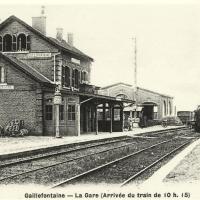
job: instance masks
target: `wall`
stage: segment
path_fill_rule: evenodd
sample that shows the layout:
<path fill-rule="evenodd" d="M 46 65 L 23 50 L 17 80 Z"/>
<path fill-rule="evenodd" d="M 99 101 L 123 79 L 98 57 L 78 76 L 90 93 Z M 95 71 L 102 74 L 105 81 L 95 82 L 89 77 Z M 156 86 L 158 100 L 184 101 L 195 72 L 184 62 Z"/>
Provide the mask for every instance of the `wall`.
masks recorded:
<path fill-rule="evenodd" d="M 169 112 L 169 101 L 171 104 L 171 110 L 173 110 L 173 104 L 173 98 L 166 95 L 163 95 L 155 92 L 140 88 L 138 88 L 137 93 L 137 103 L 141 104 L 145 102 L 152 102 L 157 104 L 158 108 L 158 118 L 160 118 L 173 114 L 173 111 L 172 112 L 171 114 Z M 166 108 L 167 110 L 166 115 L 163 113 L 164 101 L 166 102 Z"/>
<path fill-rule="evenodd" d="M 129 98 L 127 99 L 134 100 L 134 93 L 132 87 L 124 85 L 125 84 L 120 84 L 109 88 L 100 90 L 99 93 L 99 94 L 111 96 L 115 97 L 120 94 L 123 94 L 127 96 Z"/>
<path fill-rule="evenodd" d="M 24 26 L 16 21 L 7 25 L 4 29 L 0 31 L 0 35 L 9 34 L 13 35 L 14 34 L 23 33 L 27 35 L 30 35 L 31 41 L 31 48 L 30 53 L 33 52 L 43 52 L 48 53 L 46 52 L 52 53 L 50 58 L 29 58 L 29 52 L 17 52 L 13 53 L 17 58 L 21 60 L 25 63 L 31 66 L 41 73 L 49 79 L 53 81 L 54 65 L 54 59 L 53 54 L 59 52 L 59 49 L 48 42 L 34 33 L 29 30 Z M 80 66 L 75 65 L 77 66 L 74 68 L 79 68 L 84 71 L 88 72 L 88 79 L 90 83 L 90 79 L 91 63 L 88 59 L 79 58 L 79 56 L 73 55 L 70 53 L 63 53 L 62 51 L 62 55 L 56 56 L 57 61 L 60 56 L 61 64 L 65 65 L 66 61 L 70 61 L 72 57 L 78 59 L 81 61 Z M 59 70 L 62 70 L 59 68 L 58 66 Z"/>
<path fill-rule="evenodd" d="M 80 121 L 78 119 L 79 116 L 77 106 L 79 103 L 79 97 L 77 96 L 71 96 L 66 94 L 62 94 L 62 105 L 64 105 L 64 119 L 62 120 L 60 120 L 60 132 L 62 136 L 77 136 L 78 134 L 78 123 L 80 123 Z M 55 116 L 53 112 L 53 120 L 48 120 L 44 119 L 44 135 L 53 136 L 55 135 Z M 70 121 L 68 120 L 67 111 L 67 107 L 69 103 L 76 105 L 76 120 L 74 121 Z M 51 105 L 53 105 L 53 111 L 54 111 L 55 108 L 53 104 L 53 97 L 54 97 L 53 93 L 45 92 L 44 97 L 44 106 L 48 104 Z M 50 98 L 52 101 L 52 103 L 47 103 L 47 102 Z"/>
<path fill-rule="evenodd" d="M 5 66 L 7 73 L 7 84 L 15 86 L 13 90 L 0 90 L 0 124 L 5 127 L 11 120 L 15 119 L 24 120 L 25 124 L 25 128 L 29 129 L 31 134 L 38 135 L 42 135 L 42 114 L 41 105 L 42 103 L 40 99 L 41 94 L 39 91 L 40 86 L 26 75 L 16 68 L 9 63 L 1 59 L 0 62 L 0 66 Z"/>

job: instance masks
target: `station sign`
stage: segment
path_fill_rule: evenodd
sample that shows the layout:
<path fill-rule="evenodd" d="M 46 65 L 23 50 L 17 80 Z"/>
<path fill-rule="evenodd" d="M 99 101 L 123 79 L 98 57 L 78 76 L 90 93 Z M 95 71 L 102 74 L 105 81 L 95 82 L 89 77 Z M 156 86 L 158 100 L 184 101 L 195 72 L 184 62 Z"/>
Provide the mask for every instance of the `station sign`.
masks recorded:
<path fill-rule="evenodd" d="M 26 56 L 31 59 L 32 58 L 50 58 L 51 57 L 51 53 L 47 52 L 33 52 L 35 53 L 30 53 Z"/>
<path fill-rule="evenodd" d="M 13 90 L 14 89 L 14 85 L 1 85 L 0 83 L 0 90 Z"/>

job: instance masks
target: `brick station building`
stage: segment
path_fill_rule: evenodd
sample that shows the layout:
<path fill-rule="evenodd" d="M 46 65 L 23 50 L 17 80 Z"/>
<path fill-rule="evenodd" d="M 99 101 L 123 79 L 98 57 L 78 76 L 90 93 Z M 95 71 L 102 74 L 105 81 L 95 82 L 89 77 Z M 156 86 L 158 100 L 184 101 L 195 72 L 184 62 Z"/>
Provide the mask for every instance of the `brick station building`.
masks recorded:
<path fill-rule="evenodd" d="M 11 16 L 0 24 L 0 125 L 4 127 L 13 119 L 23 120 L 25 125 L 32 135 L 49 135 L 54 136 L 58 130 L 62 136 L 77 136 L 84 133 L 103 131 L 123 131 L 123 102 L 134 102 L 130 100 L 120 100 L 114 97 L 103 95 L 99 95 L 97 92 L 99 88 L 90 84 L 90 77 L 91 65 L 93 59 L 73 46 L 73 34 L 68 34 L 68 40 L 67 42 L 62 38 L 63 32 L 62 28 L 57 29 L 57 34 L 56 38 L 51 38 L 46 35 L 46 18 L 43 13 L 41 16 L 32 18 L 32 27 L 15 16 Z"/>

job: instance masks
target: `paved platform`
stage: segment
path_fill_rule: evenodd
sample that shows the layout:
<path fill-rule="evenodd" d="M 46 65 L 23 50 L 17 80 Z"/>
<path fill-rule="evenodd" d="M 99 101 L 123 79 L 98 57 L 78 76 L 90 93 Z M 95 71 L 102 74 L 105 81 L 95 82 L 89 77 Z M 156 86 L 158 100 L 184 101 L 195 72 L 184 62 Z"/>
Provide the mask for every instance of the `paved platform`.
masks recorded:
<path fill-rule="evenodd" d="M 159 187 L 165 187 L 167 186 L 172 187 L 176 186 L 176 188 L 181 187 L 184 185 L 184 187 L 188 187 L 188 184 L 193 186 L 198 185 L 200 184 L 200 139 L 198 139 L 182 151 L 171 160 L 152 175 L 147 181 L 142 184 L 142 187 L 148 187 L 153 184 L 155 185 L 159 185 Z"/>
<path fill-rule="evenodd" d="M 79 136 L 68 137 L 58 138 L 43 136 L 36 136 L 18 137 L 0 138 L 0 156 L 2 155 L 6 156 L 7 155 L 21 152 L 37 150 L 38 149 L 52 147 L 62 145 L 87 141 L 97 140 L 101 139 L 108 138 L 123 136 L 133 136 L 137 134 L 148 132 L 178 128 L 181 127 L 174 126 L 170 126 L 166 128 L 164 128 L 161 126 L 152 126 L 154 127 L 140 128 L 136 128 L 132 131 L 119 132 L 107 133 L 100 133 L 96 136 L 95 133 L 87 134 L 86 136 L 86 134 Z"/>

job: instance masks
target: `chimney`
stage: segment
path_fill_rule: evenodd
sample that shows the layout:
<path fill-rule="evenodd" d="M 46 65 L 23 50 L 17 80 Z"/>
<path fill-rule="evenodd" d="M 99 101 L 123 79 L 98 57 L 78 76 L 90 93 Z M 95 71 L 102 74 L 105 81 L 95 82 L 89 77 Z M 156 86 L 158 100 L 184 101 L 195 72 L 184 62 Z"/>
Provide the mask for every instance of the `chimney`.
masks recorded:
<path fill-rule="evenodd" d="M 73 33 L 68 33 L 68 42 L 72 47 L 73 45 Z"/>
<path fill-rule="evenodd" d="M 45 12 L 44 8 L 45 9 L 44 5 L 43 7 L 42 5 L 41 16 L 37 17 L 32 17 L 32 27 L 40 32 L 45 35 L 46 35 L 46 16 L 44 16 Z"/>
<path fill-rule="evenodd" d="M 63 39 L 63 28 L 57 28 L 56 31 L 57 29 L 56 39 L 60 41 L 64 40 Z"/>

